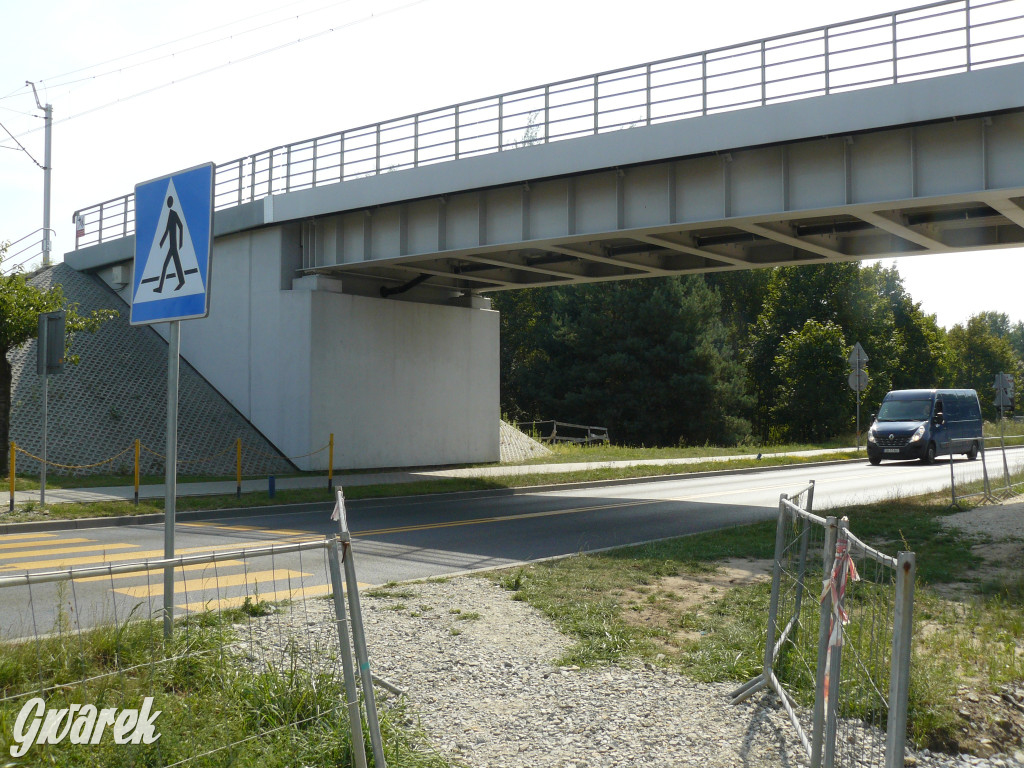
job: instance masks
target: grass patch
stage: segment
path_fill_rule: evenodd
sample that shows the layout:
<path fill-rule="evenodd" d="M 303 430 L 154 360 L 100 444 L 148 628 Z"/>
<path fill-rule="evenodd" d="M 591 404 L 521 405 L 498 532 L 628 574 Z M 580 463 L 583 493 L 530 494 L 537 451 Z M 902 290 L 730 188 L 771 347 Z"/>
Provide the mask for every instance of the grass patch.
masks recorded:
<path fill-rule="evenodd" d="M 9 756 L 16 718 L 23 704 L 43 687 L 47 708 L 62 708 L 74 704 L 92 704 L 97 707 L 140 707 L 145 696 L 154 697 L 153 710 L 160 710 L 153 727 L 161 736 L 153 744 L 115 745 L 109 729 L 97 745 L 73 745 L 67 738 L 58 745 L 32 746 L 19 765 L 80 766 L 166 765 L 230 745 L 201 760 L 201 764 L 273 768 L 348 766 L 353 764 L 341 675 L 307 671 L 284 659 L 280 668 L 247 664 L 229 645 L 236 639 L 230 624 L 240 619 L 242 611 L 191 616 L 178 622 L 173 640 L 164 642 L 162 621 L 141 621 L 74 634 L 0 645 L 0 725 L 0 751 Z M 388 765 L 416 768 L 442 768 L 448 764 L 429 748 L 425 735 L 409 726 L 410 720 L 401 704 L 381 708 L 381 722 Z"/>
<path fill-rule="evenodd" d="M 529 458 L 522 464 L 545 464 L 549 463 L 630 460 L 695 458 L 721 456 L 755 455 L 759 453 L 791 453 L 800 451 L 850 448 L 855 446 L 855 436 L 851 434 L 818 444 L 806 444 L 796 443 L 773 445 L 744 444 L 732 446 L 717 446 L 708 444 L 700 446 L 681 446 L 656 448 L 640 446 L 636 447 L 606 444 L 588 446 L 569 443 L 558 443 L 547 445 L 552 454 Z"/>
<path fill-rule="evenodd" d="M 391 581 L 381 586 L 370 589 L 363 593 L 369 597 L 397 599 L 409 599 L 417 596 L 417 592 L 407 587 L 403 587 L 396 582 Z"/>
<path fill-rule="evenodd" d="M 674 668 L 697 680 L 743 682 L 761 673 L 770 583 L 754 583 L 711 590 L 696 606 L 685 604 L 685 587 L 675 596 L 663 586 L 676 578 L 702 582 L 726 558 L 772 559 L 776 524 L 768 522 L 496 572 L 489 578 L 542 611 L 576 642 L 557 663 L 587 665 L 638 659 Z M 982 582 L 973 578 L 980 561 L 970 548 L 983 540 L 942 526 L 941 519 L 950 513 L 947 495 L 938 494 L 932 498 L 890 501 L 829 511 L 848 518 L 858 537 L 892 555 L 899 550 L 916 551 L 918 568 L 915 613 L 915 639 L 909 707 L 909 734 L 918 745 L 939 749 L 972 749 L 962 738 L 964 724 L 958 690 L 964 685 L 983 694 L 995 694 L 1001 684 L 1024 682 L 1024 577 Z M 808 645 L 798 654 L 780 659 L 778 671 L 802 705 L 813 701 L 812 675 L 799 658 L 816 658 L 816 635 L 806 631 L 797 641 Z M 848 590 L 850 614 L 866 616 L 884 588 L 871 582 L 867 572 L 864 580 Z M 873 697 L 848 685 L 843 713 L 847 716 L 866 717 L 879 714 Z M 973 585 L 976 593 L 965 601 L 944 598 L 943 586 L 953 583 Z M 867 647 L 869 630 L 850 624 L 848 639 L 852 648 Z M 807 583 L 821 584 L 820 564 Z M 804 597 L 815 617 L 816 594 Z M 878 662 L 887 679 L 888 658 L 884 653 Z"/>

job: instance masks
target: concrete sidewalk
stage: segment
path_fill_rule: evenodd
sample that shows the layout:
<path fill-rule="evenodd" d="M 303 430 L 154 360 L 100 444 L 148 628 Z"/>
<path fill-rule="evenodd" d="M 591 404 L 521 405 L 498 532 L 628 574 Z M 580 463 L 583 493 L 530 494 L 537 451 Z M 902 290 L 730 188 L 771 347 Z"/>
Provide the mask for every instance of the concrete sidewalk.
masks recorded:
<path fill-rule="evenodd" d="M 597 469 L 645 466 L 681 466 L 710 462 L 726 463 L 739 460 L 758 459 L 759 453 L 728 456 L 608 461 L 549 464 L 527 464 L 430 470 L 405 470 L 343 474 L 334 474 L 334 485 L 345 487 L 410 483 L 418 481 L 459 478 L 478 478 L 482 479 L 523 475 L 544 475 L 575 472 Z M 72 489 L 47 488 L 46 497 L 47 505 L 73 502 L 130 501 L 134 499 L 134 488 L 130 486 Z M 191 483 L 178 483 L 177 496 L 233 495 L 236 491 L 236 482 L 232 480 Z M 327 479 L 325 474 L 317 476 L 279 477 L 275 479 L 276 490 L 288 490 L 326 487 Z M 811 457 L 839 452 L 856 452 L 855 448 L 759 454 L 764 459 L 792 456 Z M 164 499 L 165 484 L 140 485 L 139 493 L 140 499 Z M 266 491 L 268 487 L 268 478 L 242 480 L 242 493 Z M 16 491 L 15 498 L 17 504 L 39 501 L 39 490 Z"/>

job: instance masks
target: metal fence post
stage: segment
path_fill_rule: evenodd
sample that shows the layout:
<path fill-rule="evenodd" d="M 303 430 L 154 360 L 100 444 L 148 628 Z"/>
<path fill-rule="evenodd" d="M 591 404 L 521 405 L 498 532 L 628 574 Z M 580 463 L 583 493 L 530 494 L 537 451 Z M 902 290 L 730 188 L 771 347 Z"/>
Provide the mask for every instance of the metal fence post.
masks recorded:
<path fill-rule="evenodd" d="M 352 555 L 350 534 L 346 529 L 338 534 L 343 550 L 342 560 L 344 571 L 346 590 L 350 610 L 353 641 L 364 698 L 364 706 L 374 759 L 375 768 L 386 768 L 379 722 L 376 707 L 372 675 L 369 662 L 362 620 L 357 579 Z"/>
<path fill-rule="evenodd" d="M 777 617 L 782 574 L 781 561 L 785 546 L 785 533 L 788 514 L 784 502 L 790 497 L 786 494 L 781 494 L 778 513 L 771 593 L 763 662 L 762 673 L 730 693 L 730 704 L 734 705 L 740 703 L 767 686 L 771 679 L 775 656 L 775 644 Z"/>
<path fill-rule="evenodd" d="M 818 639 L 818 656 L 816 670 L 815 696 L 813 709 L 811 742 L 812 746 L 811 761 L 811 768 L 820 768 L 822 756 L 824 713 L 824 675 L 826 663 L 832 607 L 831 602 L 831 590 L 824 592 L 821 600 Z M 823 573 L 827 578 L 832 570 L 837 532 L 837 518 L 829 515 L 826 519 L 825 538 L 823 548 Z"/>
<path fill-rule="evenodd" d="M 9 511 L 13 512 L 15 507 L 15 485 L 16 475 L 15 471 L 16 465 L 16 443 L 12 440 L 9 444 L 9 473 L 10 495 L 10 504 Z"/>
<path fill-rule="evenodd" d="M 910 669 L 912 638 L 914 590 L 916 577 L 916 558 L 914 552 L 899 552 L 897 561 L 896 584 L 896 595 L 893 624 L 893 637 L 885 760 L 885 768 L 903 768 L 904 764 L 908 696 L 910 681 Z"/>
<path fill-rule="evenodd" d="M 774 649 L 778 609 L 781 587 L 781 561 L 785 545 L 785 532 L 788 516 L 788 512 L 783 502 L 789 498 L 787 494 L 781 494 L 777 522 L 772 588 L 769 607 L 769 612 L 763 669 L 764 680 L 767 681 L 770 677 L 774 660 Z"/>
<path fill-rule="evenodd" d="M 337 537 L 333 545 L 328 547 L 328 555 L 337 628 L 342 655 L 343 671 L 352 745 L 356 768 L 366 768 L 367 765 L 354 671 L 354 664 L 348 632 L 348 623 L 343 592 L 344 590 L 339 559 L 340 542 Z"/>
<path fill-rule="evenodd" d="M 1000 443 L 1003 465 L 1005 490 L 1012 493 L 1012 485 L 1008 465 L 1005 441 L 1005 417 L 1000 420 Z M 982 438 L 981 443 L 984 444 L 984 438 Z"/>
<path fill-rule="evenodd" d="M 951 490 L 952 506 L 958 506 L 955 485 L 955 478 L 954 467 L 952 459 L 952 454 L 950 454 L 950 459 L 949 463 L 951 483 Z M 982 446 L 982 464 L 985 460 L 984 455 L 984 450 Z"/>
<path fill-rule="evenodd" d="M 830 655 L 828 663 L 828 680 L 824 682 L 827 687 L 828 694 L 825 701 L 824 723 L 823 768 L 833 768 L 835 757 L 837 730 L 837 702 L 841 678 L 840 674 L 842 663 L 842 644 L 829 648 Z M 844 518 L 838 522 L 836 538 L 837 548 L 840 543 L 844 543 L 848 549 L 849 545 L 847 534 L 849 524 L 848 519 Z M 833 608 L 830 623 L 831 631 L 828 632 L 829 637 L 836 628 L 833 623 L 839 620 L 837 616 L 838 611 Z M 839 608 L 842 609 L 842 594 Z M 838 631 L 843 632 L 840 626 Z"/>
<path fill-rule="evenodd" d="M 983 485 L 986 500 L 994 500 L 992 495 L 990 481 L 987 469 L 987 462 L 984 449 L 984 440 L 981 441 L 982 448 L 981 453 L 983 472 Z M 952 464 L 952 454 L 949 458 Z"/>

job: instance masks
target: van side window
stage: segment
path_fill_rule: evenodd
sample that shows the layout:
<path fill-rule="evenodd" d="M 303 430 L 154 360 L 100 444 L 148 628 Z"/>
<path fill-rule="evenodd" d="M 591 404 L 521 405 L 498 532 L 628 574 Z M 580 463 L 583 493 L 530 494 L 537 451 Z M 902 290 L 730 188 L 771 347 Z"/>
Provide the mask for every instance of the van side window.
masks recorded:
<path fill-rule="evenodd" d="M 980 404 L 976 396 L 972 396 L 968 395 L 967 412 L 972 420 L 981 420 Z"/>
<path fill-rule="evenodd" d="M 947 421 L 956 421 L 962 418 L 962 414 L 961 401 L 963 396 L 958 394 L 952 394 L 946 396 L 945 406 L 946 410 L 945 415 Z"/>

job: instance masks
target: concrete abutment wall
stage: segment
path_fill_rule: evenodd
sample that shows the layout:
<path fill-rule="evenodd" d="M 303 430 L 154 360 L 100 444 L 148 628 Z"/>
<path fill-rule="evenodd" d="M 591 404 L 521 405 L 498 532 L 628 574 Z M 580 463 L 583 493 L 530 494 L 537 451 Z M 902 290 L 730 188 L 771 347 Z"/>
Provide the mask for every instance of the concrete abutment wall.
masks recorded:
<path fill-rule="evenodd" d="M 182 355 L 286 456 L 299 457 L 322 448 L 335 433 L 335 468 L 416 466 L 499 460 L 499 313 L 486 309 L 373 298 L 341 293 L 341 281 L 314 276 L 294 277 L 301 258 L 299 225 L 281 225 L 220 237 L 214 245 L 210 317 L 182 323 Z M 327 469 L 327 450 L 293 460 L 303 470 Z"/>

